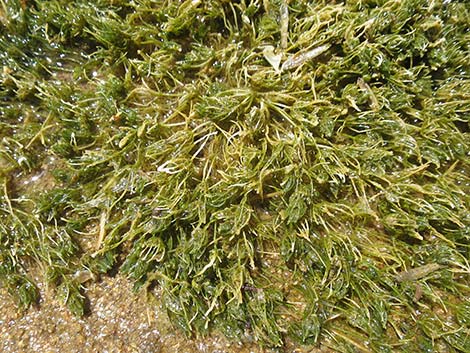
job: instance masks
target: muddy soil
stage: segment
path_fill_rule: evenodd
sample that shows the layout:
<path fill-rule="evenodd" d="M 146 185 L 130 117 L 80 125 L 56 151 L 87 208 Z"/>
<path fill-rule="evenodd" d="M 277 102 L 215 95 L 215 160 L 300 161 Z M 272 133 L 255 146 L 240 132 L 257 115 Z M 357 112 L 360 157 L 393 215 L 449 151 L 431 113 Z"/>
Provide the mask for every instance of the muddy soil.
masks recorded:
<path fill-rule="evenodd" d="M 86 293 L 89 300 L 90 314 L 83 318 L 74 317 L 66 308 L 46 295 L 40 306 L 31 308 L 24 312 L 19 312 L 14 303 L 5 290 L 0 290 L 0 353 L 54 353 L 58 352 L 63 353 L 138 353 L 215 352 L 259 353 L 264 351 L 257 346 L 231 342 L 220 336 L 215 335 L 209 338 L 189 339 L 172 327 L 163 311 L 158 305 L 150 304 L 144 294 L 133 294 L 131 285 L 126 279 L 119 277 L 111 278 L 107 277 L 98 283 L 90 285 Z"/>

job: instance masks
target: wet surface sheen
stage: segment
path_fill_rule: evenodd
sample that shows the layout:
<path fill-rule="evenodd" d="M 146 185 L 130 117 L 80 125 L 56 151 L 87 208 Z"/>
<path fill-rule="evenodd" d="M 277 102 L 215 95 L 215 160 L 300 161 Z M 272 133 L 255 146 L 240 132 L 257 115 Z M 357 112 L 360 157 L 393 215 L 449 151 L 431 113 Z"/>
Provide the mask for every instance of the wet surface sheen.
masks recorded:
<path fill-rule="evenodd" d="M 257 353 L 263 351 L 257 347 L 233 343 L 217 336 L 204 339 L 191 340 L 174 330 L 164 314 L 157 305 L 148 305 L 144 293 L 136 295 L 132 292 L 131 284 L 125 279 L 119 277 L 115 278 L 104 278 L 101 282 L 91 285 L 87 292 L 90 303 L 90 314 L 84 318 L 74 317 L 67 309 L 48 297 L 40 308 L 32 308 L 23 314 L 18 312 L 14 303 L 3 289 L 0 294 L 0 352 L 7 353 L 36 352 L 43 353 L 62 352 L 92 353 L 131 352 L 224 352 Z"/>

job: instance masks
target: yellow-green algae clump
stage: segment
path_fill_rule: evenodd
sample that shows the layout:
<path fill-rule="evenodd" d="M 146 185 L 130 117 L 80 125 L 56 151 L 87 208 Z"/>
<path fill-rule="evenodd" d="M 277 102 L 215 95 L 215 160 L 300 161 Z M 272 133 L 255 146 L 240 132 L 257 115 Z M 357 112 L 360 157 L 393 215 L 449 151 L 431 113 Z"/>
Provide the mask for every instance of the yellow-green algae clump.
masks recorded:
<path fill-rule="evenodd" d="M 174 324 L 191 335 L 216 329 L 236 340 L 254 340 L 265 346 L 282 347 L 287 338 L 305 345 L 321 345 L 339 352 L 470 352 L 469 260 L 470 256 L 470 4 L 463 0 L 227 1 L 223 0 L 43 1 L 0 0 L 0 281 L 25 307 L 38 300 L 37 274 L 77 316 L 84 314 L 84 287 L 99 275 L 120 272 L 134 280 L 136 289 L 161 289 L 163 303 Z"/>

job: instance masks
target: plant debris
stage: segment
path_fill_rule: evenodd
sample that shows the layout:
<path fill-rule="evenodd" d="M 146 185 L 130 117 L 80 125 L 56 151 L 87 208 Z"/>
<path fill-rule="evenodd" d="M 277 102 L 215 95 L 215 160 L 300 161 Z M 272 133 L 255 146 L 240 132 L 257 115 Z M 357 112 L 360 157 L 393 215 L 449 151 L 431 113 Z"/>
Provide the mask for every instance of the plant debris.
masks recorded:
<path fill-rule="evenodd" d="M 0 0 L 0 282 L 24 308 L 38 301 L 39 292 L 31 271 L 39 272 L 50 289 L 76 316 L 84 313 L 86 284 L 102 275 L 119 271 L 135 282 L 135 290 L 161 290 L 163 303 L 173 324 L 188 334 L 206 334 L 215 328 L 233 340 L 254 341 L 268 347 L 282 347 L 288 339 L 306 346 L 322 345 L 335 351 L 410 352 L 424 351 L 469 352 L 470 162 L 470 7 L 468 2 L 435 0 L 291 1 L 160 0 L 33 1 Z"/>

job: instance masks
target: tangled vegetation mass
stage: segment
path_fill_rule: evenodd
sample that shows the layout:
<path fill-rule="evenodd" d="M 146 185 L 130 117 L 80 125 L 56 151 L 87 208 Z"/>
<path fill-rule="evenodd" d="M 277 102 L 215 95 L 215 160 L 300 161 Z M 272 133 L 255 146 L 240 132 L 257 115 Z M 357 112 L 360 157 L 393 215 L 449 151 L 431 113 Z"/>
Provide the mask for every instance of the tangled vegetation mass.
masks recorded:
<path fill-rule="evenodd" d="M 136 289 L 161 291 L 162 301 L 173 323 L 186 332 L 205 334 L 214 328 L 237 340 L 254 340 L 266 346 L 282 347 L 287 338 L 305 345 L 321 345 L 342 352 L 470 352 L 470 5 L 467 1 L 419 0 L 306 1 L 256 0 L 166 0 L 30 1 L 0 0 L 0 281 L 24 307 L 38 301 L 38 277 L 77 315 L 84 314 L 84 287 L 101 275 L 119 271 L 134 281 Z"/>

